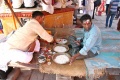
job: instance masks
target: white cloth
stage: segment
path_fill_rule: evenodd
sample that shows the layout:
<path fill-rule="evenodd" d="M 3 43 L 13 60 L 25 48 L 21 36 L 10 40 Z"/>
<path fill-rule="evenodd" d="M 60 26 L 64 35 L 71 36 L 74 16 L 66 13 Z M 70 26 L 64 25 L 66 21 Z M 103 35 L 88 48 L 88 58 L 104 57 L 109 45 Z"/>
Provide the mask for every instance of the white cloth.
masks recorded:
<path fill-rule="evenodd" d="M 82 0 L 78 0 L 79 4 L 79 7 L 83 7 L 82 4 Z"/>
<path fill-rule="evenodd" d="M 70 1 L 66 1 L 65 5 L 66 3 L 66 6 L 69 6 L 74 2 Z"/>
<path fill-rule="evenodd" d="M 32 7 L 36 4 L 34 4 L 35 0 L 24 0 L 24 6 L 27 7 Z"/>
<path fill-rule="evenodd" d="M 63 0 L 58 0 L 58 3 L 57 1 L 55 5 L 54 3 L 54 7 L 57 8 L 66 8 L 68 6 L 72 6 L 70 5 L 74 2 L 66 0 L 65 0 L 65 4 L 64 5 Z"/>
<path fill-rule="evenodd" d="M 4 34 L 0 34 L 0 40 L 6 37 L 5 36 Z"/>
<path fill-rule="evenodd" d="M 8 68 L 7 64 L 9 64 L 7 63 L 11 61 L 12 62 L 17 62 L 28 63 L 32 60 L 33 56 L 33 53 L 35 52 L 24 52 L 20 50 L 14 49 L 10 49 L 9 43 L 8 45 L 6 42 L 2 42 L 4 43 L 0 43 L 0 70 L 6 71 Z M 35 45 L 34 51 L 39 51 L 40 49 L 40 44 L 38 40 L 36 40 L 36 47 Z"/>
<path fill-rule="evenodd" d="M 52 0 L 45 0 L 45 1 L 47 4 L 45 4 L 44 2 L 41 1 L 41 5 L 43 10 L 52 14 L 54 13 L 54 7 L 52 6 Z M 48 5 L 47 5 L 48 4 Z"/>
<path fill-rule="evenodd" d="M 39 52 L 40 48 L 40 44 L 39 40 L 36 40 L 36 45 L 34 49 L 35 52 Z"/>
<path fill-rule="evenodd" d="M 13 8 L 20 8 L 23 3 L 23 0 L 12 0 L 12 4 Z"/>
<path fill-rule="evenodd" d="M 110 4 L 111 0 L 106 0 L 106 4 Z"/>
<path fill-rule="evenodd" d="M 62 4 L 61 2 L 56 2 L 58 3 L 54 4 L 54 8 L 61 8 Z"/>
<path fill-rule="evenodd" d="M 85 12 L 90 15 L 92 18 L 93 13 L 93 10 L 90 10 Z"/>
<path fill-rule="evenodd" d="M 86 5 L 85 6 L 87 11 L 90 11 L 94 9 L 94 0 L 87 0 Z"/>

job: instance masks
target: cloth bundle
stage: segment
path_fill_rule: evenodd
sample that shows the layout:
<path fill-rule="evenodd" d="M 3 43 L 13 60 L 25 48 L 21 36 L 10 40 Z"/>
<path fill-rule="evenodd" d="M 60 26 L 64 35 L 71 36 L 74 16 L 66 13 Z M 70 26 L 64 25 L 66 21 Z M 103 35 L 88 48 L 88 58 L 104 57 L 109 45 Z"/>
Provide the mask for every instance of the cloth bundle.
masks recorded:
<path fill-rule="evenodd" d="M 68 38 L 69 44 L 70 45 L 68 45 L 70 49 L 69 52 L 71 55 L 72 56 L 77 53 L 78 53 L 81 48 L 83 47 L 82 44 L 78 45 L 75 41 L 77 41 L 77 38 L 74 36 L 69 36 Z M 81 41 L 79 42 L 82 42 L 82 38 Z"/>
<path fill-rule="evenodd" d="M 12 0 L 12 4 L 13 8 L 24 8 L 24 7 L 28 8 L 32 8 L 37 7 L 38 4 L 37 1 L 33 0 Z"/>

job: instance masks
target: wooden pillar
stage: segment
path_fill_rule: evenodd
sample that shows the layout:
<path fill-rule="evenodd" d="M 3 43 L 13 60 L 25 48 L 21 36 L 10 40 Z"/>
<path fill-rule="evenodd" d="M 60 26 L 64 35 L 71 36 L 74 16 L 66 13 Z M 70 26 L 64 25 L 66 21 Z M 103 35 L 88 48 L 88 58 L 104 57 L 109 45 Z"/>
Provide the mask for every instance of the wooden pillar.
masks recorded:
<path fill-rule="evenodd" d="M 12 8 L 8 2 L 9 1 L 5 0 L 5 2 L 11 11 L 14 16 L 21 27 L 23 26 L 14 12 Z"/>
<path fill-rule="evenodd" d="M 16 30 L 17 28 L 15 18 L 13 14 L 12 15 L 13 20 L 15 28 Z M 12 5 L 11 0 L 8 0 L 9 5 L 12 7 Z"/>

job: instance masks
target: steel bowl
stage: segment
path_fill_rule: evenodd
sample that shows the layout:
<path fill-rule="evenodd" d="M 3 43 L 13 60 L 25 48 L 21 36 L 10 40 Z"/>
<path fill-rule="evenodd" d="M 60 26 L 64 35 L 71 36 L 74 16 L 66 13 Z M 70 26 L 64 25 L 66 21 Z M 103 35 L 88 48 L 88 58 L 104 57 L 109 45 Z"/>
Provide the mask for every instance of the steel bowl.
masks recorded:
<path fill-rule="evenodd" d="M 52 58 L 53 61 L 58 64 L 66 64 L 70 62 L 70 60 L 71 56 L 67 53 L 57 53 L 53 55 Z M 56 57 L 61 55 L 63 55 L 67 56 L 69 60 L 65 62 L 61 63 L 55 61 Z M 62 58 L 61 60 L 63 60 Z"/>

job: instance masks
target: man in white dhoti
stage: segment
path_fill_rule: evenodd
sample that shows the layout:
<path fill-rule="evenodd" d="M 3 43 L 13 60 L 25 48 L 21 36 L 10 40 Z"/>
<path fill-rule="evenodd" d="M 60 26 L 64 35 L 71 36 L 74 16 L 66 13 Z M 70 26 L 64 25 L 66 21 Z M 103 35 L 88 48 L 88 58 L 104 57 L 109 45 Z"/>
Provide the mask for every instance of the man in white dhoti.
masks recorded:
<path fill-rule="evenodd" d="M 48 42 L 52 42 L 53 41 L 53 37 L 47 33 L 45 29 L 41 26 L 42 21 L 43 23 L 44 17 L 43 13 L 39 11 L 36 11 L 32 13 L 32 19 L 30 21 L 26 22 L 26 24 L 22 27 L 21 27 L 14 32 L 14 34 L 13 34 L 8 38 L 7 39 L 5 42 L 0 43 L 0 72 L 2 71 L 6 72 L 8 68 L 7 64 L 11 61 L 13 62 L 17 62 L 17 61 L 19 62 L 28 63 L 32 60 L 33 54 L 35 51 L 39 51 L 40 47 L 40 44 L 38 40 L 37 42 L 37 37 L 40 36 L 40 37 Z"/>

